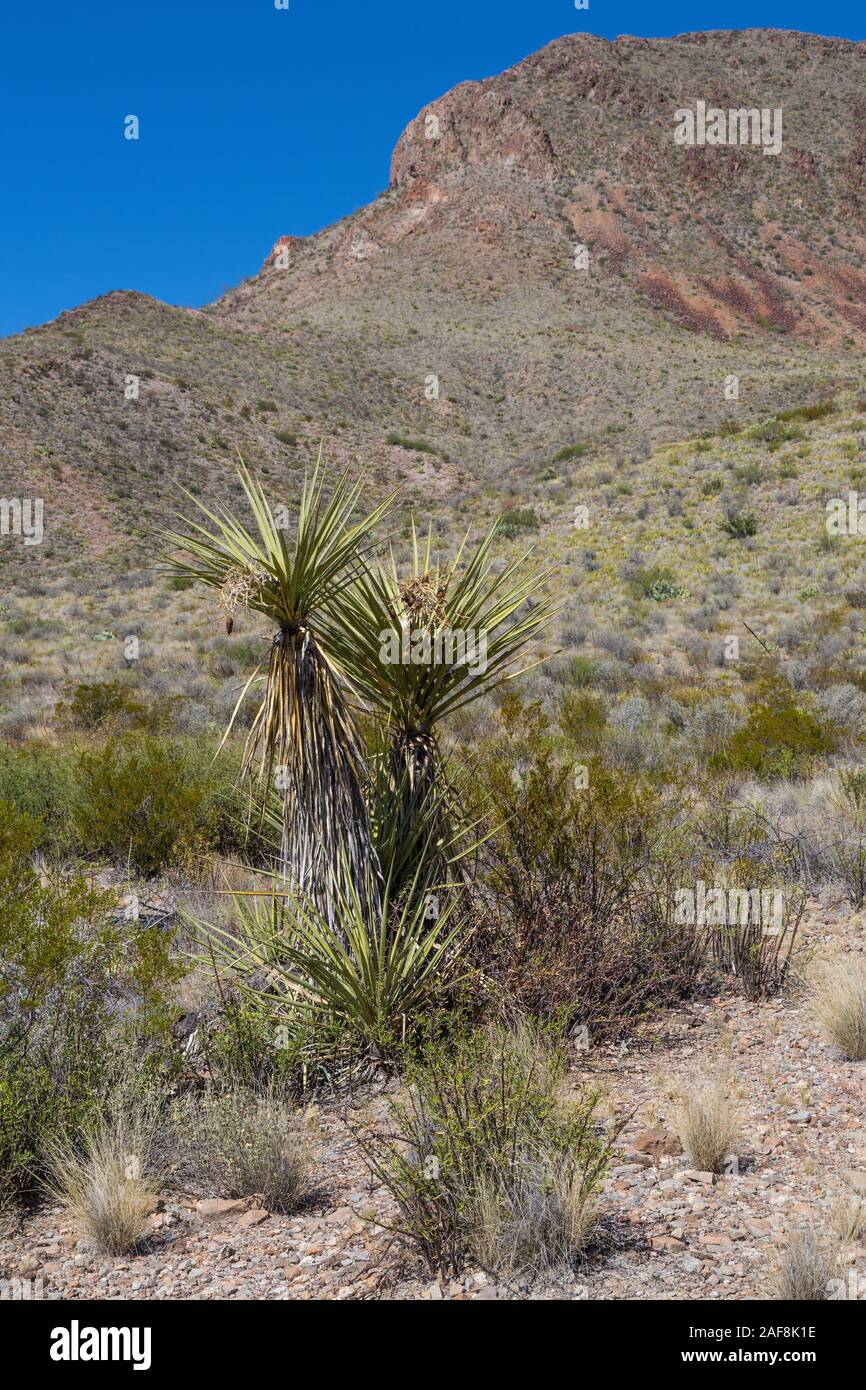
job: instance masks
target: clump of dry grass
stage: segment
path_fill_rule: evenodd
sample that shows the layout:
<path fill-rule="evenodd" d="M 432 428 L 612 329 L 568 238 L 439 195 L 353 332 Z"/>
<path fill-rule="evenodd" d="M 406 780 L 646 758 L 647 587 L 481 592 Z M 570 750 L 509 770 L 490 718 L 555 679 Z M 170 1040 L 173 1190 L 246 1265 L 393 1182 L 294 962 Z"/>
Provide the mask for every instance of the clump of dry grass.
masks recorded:
<path fill-rule="evenodd" d="M 862 1240 L 866 1232 L 866 1201 L 857 1194 L 843 1193 L 837 1197 L 831 1210 L 831 1226 L 834 1234 L 843 1245 L 854 1244 Z"/>
<path fill-rule="evenodd" d="M 473 1249 L 482 1266 L 508 1275 L 522 1270 L 549 1271 L 564 1266 L 573 1267 L 592 1240 L 598 1225 L 594 1186 L 587 1182 L 584 1167 L 570 1154 L 541 1154 L 523 1161 L 505 1183 L 489 1177 L 479 1182 L 473 1203 Z"/>
<path fill-rule="evenodd" d="M 678 1135 L 695 1168 L 705 1172 L 722 1172 L 726 1157 L 731 1151 L 739 1130 L 740 1118 L 736 1105 L 729 1097 L 729 1080 L 724 1077 L 717 1078 L 701 1077 L 683 1092 L 675 1114 L 675 1123 Z"/>
<path fill-rule="evenodd" d="M 866 960 L 852 956 L 839 955 L 818 965 L 813 972 L 809 1000 L 812 1014 L 827 1039 L 846 1060 L 859 1061 L 866 1059 Z"/>
<path fill-rule="evenodd" d="M 190 1097 L 179 1103 L 176 1116 L 180 1166 L 190 1178 L 221 1197 L 259 1196 L 269 1211 L 293 1212 L 312 1191 L 312 1134 L 307 1118 L 293 1107 L 278 1088 L 272 1085 L 263 1094 L 237 1088 L 220 1092 L 213 1089 L 201 1097 Z"/>
<path fill-rule="evenodd" d="M 134 1252 L 140 1244 L 157 1196 L 155 1155 L 158 1129 L 158 1103 L 150 1096 L 131 1103 L 127 1095 L 125 1105 L 118 1096 L 109 1102 L 104 1113 L 84 1128 L 76 1144 L 61 1139 L 50 1147 L 48 1189 L 86 1236 L 102 1251 L 115 1255 Z"/>
<path fill-rule="evenodd" d="M 788 1301 L 824 1301 L 830 1297 L 833 1279 L 838 1279 L 841 1269 L 838 1241 L 819 1232 L 814 1226 L 806 1225 L 793 1231 L 773 1266 L 772 1279 L 776 1299 Z"/>

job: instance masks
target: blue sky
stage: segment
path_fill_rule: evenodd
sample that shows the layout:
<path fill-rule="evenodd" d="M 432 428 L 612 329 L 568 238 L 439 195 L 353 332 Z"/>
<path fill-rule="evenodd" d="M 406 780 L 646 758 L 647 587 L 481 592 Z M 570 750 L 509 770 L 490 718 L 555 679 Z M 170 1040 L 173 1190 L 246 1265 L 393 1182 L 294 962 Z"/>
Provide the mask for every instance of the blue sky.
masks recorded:
<path fill-rule="evenodd" d="M 0 336 L 19 331 L 112 288 L 133 288 L 184 306 L 203 304 L 257 269 L 278 234 L 309 234 L 368 201 L 387 185 L 390 153 L 399 133 L 420 107 L 462 80 L 493 75 L 563 33 L 667 35 L 696 29 L 782 27 L 856 38 L 866 37 L 863 8 L 834 3 L 637 4 L 595 0 L 582 12 L 567 0 L 289 0 L 289 11 L 276 11 L 273 0 L 33 0 L 4 6 L 0 26 Z M 124 116 L 140 117 L 140 141 L 123 139 Z"/>

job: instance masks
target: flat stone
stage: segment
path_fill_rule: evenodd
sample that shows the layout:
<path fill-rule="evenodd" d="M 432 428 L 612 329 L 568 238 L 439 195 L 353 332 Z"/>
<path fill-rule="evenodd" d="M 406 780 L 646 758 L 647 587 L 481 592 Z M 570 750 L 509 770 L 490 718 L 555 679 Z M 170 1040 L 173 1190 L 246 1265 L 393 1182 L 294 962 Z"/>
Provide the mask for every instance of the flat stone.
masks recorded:
<path fill-rule="evenodd" d="M 225 1199 L 205 1199 L 197 1203 L 196 1210 L 203 1221 L 218 1221 L 241 1214 L 247 1210 L 248 1202 L 244 1199 L 231 1200 Z"/>
<path fill-rule="evenodd" d="M 245 1229 L 261 1225 L 269 1217 L 270 1213 L 265 1208 L 252 1208 L 241 1216 L 237 1222 L 237 1227 Z"/>

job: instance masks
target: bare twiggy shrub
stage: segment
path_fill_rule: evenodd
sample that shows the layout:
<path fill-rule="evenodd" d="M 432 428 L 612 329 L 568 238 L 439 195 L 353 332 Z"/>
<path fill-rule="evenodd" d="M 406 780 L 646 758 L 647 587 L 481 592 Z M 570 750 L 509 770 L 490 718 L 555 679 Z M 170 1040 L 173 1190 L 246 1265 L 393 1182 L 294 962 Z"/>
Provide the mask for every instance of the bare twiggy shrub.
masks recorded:
<path fill-rule="evenodd" d="M 740 1118 L 736 1106 L 728 1097 L 729 1081 L 724 1077 L 716 1079 L 706 1077 L 700 1079 L 683 1092 L 676 1114 L 677 1133 L 695 1168 L 705 1172 L 722 1172 L 725 1157 L 730 1153 L 738 1133 Z"/>
<path fill-rule="evenodd" d="M 124 1113 L 121 1100 L 109 1104 L 105 1113 L 86 1127 L 76 1145 L 59 1139 L 50 1146 L 48 1188 L 85 1235 L 91 1238 L 100 1250 L 115 1255 L 133 1252 L 140 1245 L 156 1196 L 156 1152 L 158 1132 L 158 1104 L 154 1098 L 135 1101 Z"/>
<path fill-rule="evenodd" d="M 792 1231 L 786 1245 L 777 1257 L 772 1273 L 772 1280 L 776 1298 L 787 1301 L 825 1301 L 830 1296 L 832 1281 L 838 1277 L 841 1269 L 837 1242 L 808 1225 Z"/>
<path fill-rule="evenodd" d="M 202 1097 L 187 1098 L 177 1106 L 176 1124 L 180 1169 L 192 1180 L 223 1197 L 259 1196 L 270 1211 L 293 1212 L 312 1191 L 312 1138 L 310 1125 L 304 1114 L 294 1109 L 277 1086 L 271 1086 L 262 1094 L 236 1088 L 225 1092 L 210 1091 Z"/>
<path fill-rule="evenodd" d="M 839 955 L 830 960 L 817 964 L 813 970 L 810 993 L 810 1005 L 813 1015 L 827 1039 L 847 1060 L 858 1061 L 866 1059 L 866 961 L 859 957 Z"/>

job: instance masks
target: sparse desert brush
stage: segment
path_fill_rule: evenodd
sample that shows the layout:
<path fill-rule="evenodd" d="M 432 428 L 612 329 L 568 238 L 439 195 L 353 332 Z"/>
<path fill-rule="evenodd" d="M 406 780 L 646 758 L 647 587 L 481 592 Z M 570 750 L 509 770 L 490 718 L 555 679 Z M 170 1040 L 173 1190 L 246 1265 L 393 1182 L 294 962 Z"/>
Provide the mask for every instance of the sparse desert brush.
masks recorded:
<path fill-rule="evenodd" d="M 414 1242 L 432 1271 L 458 1271 L 469 1254 L 503 1272 L 575 1261 L 592 1235 L 594 1197 L 606 1173 L 616 1136 L 601 1124 L 598 1092 L 586 1087 L 567 1103 L 559 1095 L 565 1064 L 565 1048 L 553 1035 L 524 1026 L 480 1028 L 430 1043 L 407 1070 L 407 1098 L 391 1100 L 387 1132 L 373 1126 L 357 1134 L 372 1173 L 392 1193 L 400 1213 L 395 1226 Z"/>
<path fill-rule="evenodd" d="M 293 1212 L 310 1194 L 313 1184 L 311 1124 L 303 1112 L 297 1109 L 278 1085 L 272 1083 L 259 1093 L 238 1087 L 220 1091 L 213 1088 L 200 1097 L 190 1096 L 177 1103 L 174 1118 L 178 1147 L 178 1167 L 190 1180 L 214 1195 L 233 1198 L 259 1195 L 268 1211 Z"/>
<path fill-rule="evenodd" d="M 809 1002 L 812 1013 L 827 1040 L 849 1061 L 866 1061 L 866 961 L 861 956 L 837 955 L 832 958 L 815 964 L 810 981 Z"/>
<path fill-rule="evenodd" d="M 675 1122 L 677 1133 L 695 1168 L 701 1171 L 719 1173 L 723 1171 L 725 1158 L 730 1153 L 738 1135 L 741 1123 L 738 1108 L 730 1096 L 730 1080 L 725 1076 L 713 1078 L 708 1075 L 698 1077 L 683 1089 L 675 1114 Z"/>
<path fill-rule="evenodd" d="M 841 1270 L 840 1253 L 837 1240 L 811 1225 L 805 1225 L 792 1231 L 772 1266 L 771 1279 L 774 1294 L 777 1299 L 787 1301 L 823 1301 L 830 1297 L 832 1281 L 838 1277 Z"/>

